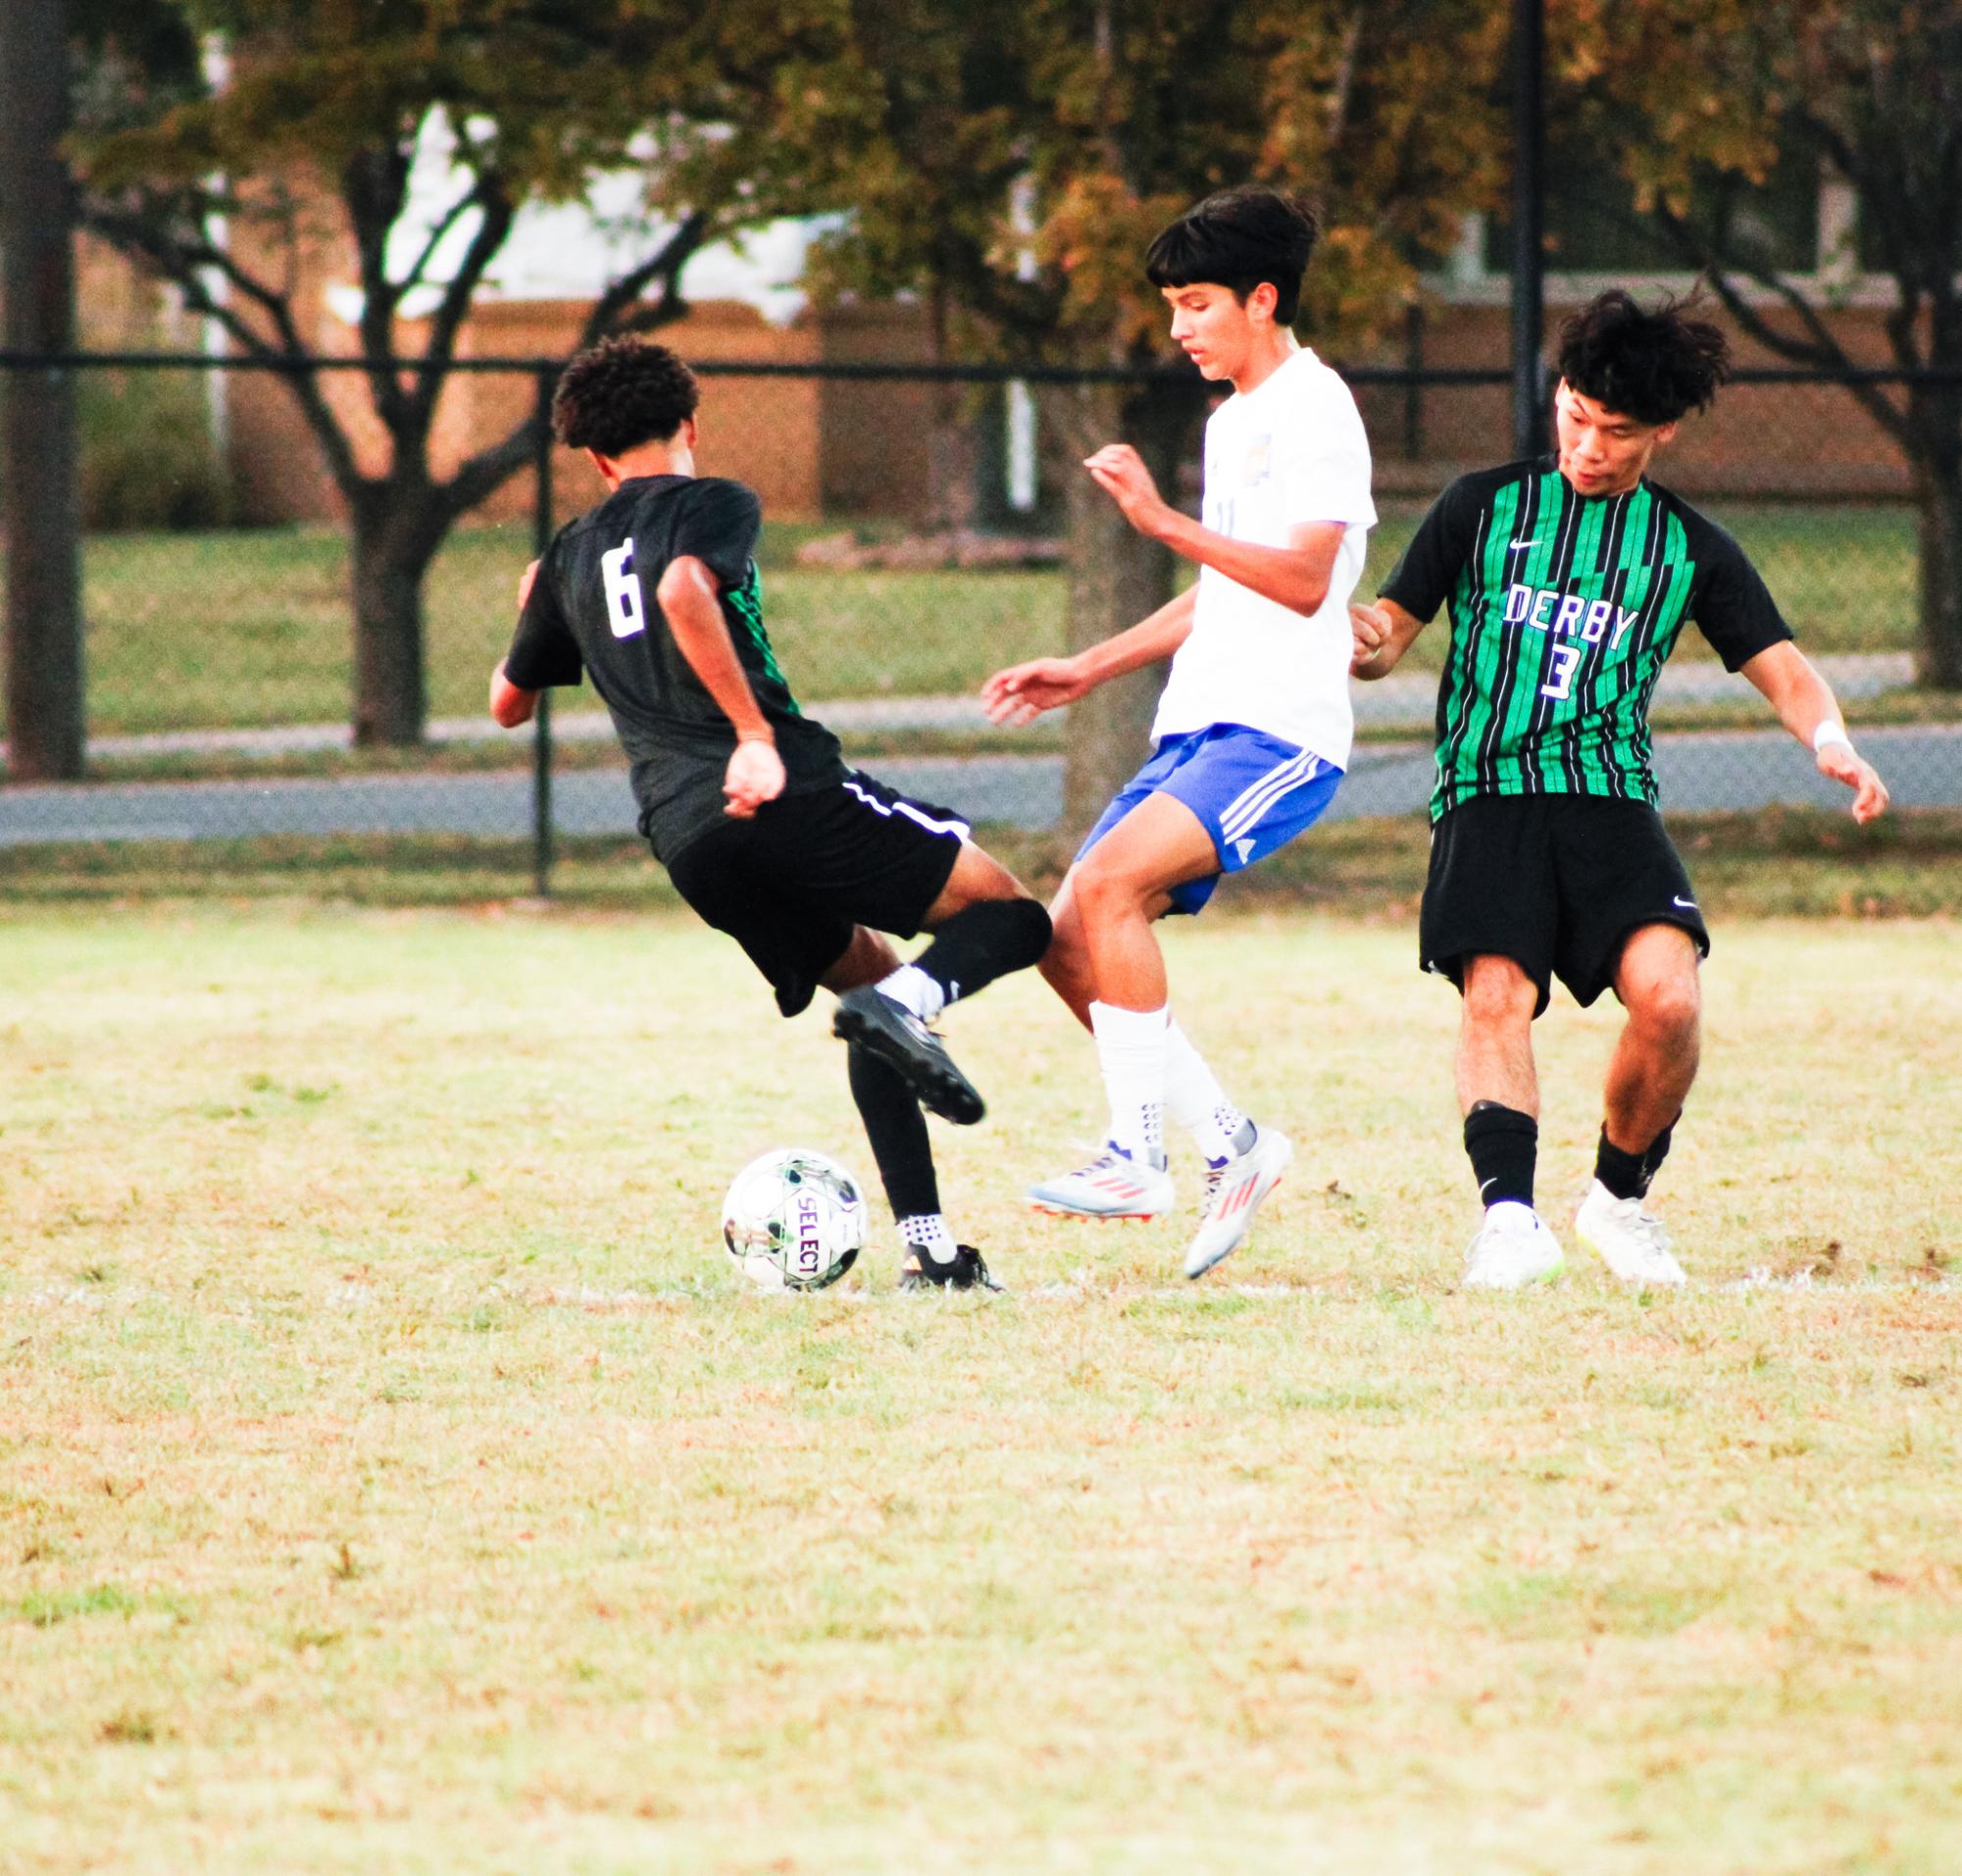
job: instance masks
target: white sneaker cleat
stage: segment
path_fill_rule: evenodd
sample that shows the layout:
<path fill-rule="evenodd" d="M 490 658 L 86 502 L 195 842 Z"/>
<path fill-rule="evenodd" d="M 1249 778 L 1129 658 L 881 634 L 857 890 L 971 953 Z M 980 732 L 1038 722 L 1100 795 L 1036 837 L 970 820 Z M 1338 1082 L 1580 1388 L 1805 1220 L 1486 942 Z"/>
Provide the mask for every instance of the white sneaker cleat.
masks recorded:
<path fill-rule="evenodd" d="M 1617 1199 L 1598 1179 L 1592 1182 L 1576 1217 L 1576 1234 L 1581 1242 L 1597 1253 L 1617 1278 L 1641 1287 L 1680 1287 L 1687 1284 L 1686 1274 L 1670 1249 L 1668 1237 L 1660 1219 L 1643 1209 L 1640 1198 Z"/>
<path fill-rule="evenodd" d="M 1254 1141 L 1244 1152 L 1230 1156 L 1218 1165 L 1209 1167 L 1202 1221 L 1184 1261 L 1184 1276 L 1195 1280 L 1225 1259 L 1243 1242 L 1259 1205 L 1278 1185 L 1293 1156 L 1291 1142 L 1281 1133 L 1256 1129 Z"/>
<path fill-rule="evenodd" d="M 1108 1141 L 1097 1157 L 1082 1168 L 1029 1189 L 1027 1198 L 1036 1209 L 1053 1215 L 1112 1220 L 1149 1220 L 1172 1208 L 1176 1191 L 1167 1167 L 1135 1161 Z"/>
<path fill-rule="evenodd" d="M 1484 1225 L 1470 1245 L 1462 1286 L 1467 1289 L 1512 1290 L 1552 1279 L 1560 1273 L 1565 1261 L 1557 1239 L 1532 1208 L 1514 1201 L 1501 1201 L 1488 1208 Z"/>

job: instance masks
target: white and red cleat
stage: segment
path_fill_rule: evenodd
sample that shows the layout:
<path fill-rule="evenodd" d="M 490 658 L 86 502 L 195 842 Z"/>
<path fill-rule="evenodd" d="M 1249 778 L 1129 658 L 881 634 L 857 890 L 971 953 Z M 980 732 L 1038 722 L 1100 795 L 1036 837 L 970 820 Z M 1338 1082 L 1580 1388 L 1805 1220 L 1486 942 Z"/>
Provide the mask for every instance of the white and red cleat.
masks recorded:
<path fill-rule="evenodd" d="M 1027 1195 L 1034 1208 L 1053 1215 L 1113 1220 L 1149 1220 L 1172 1208 L 1176 1190 L 1166 1166 L 1135 1161 L 1108 1141 L 1097 1157 L 1080 1169 L 1030 1189 Z"/>
<path fill-rule="evenodd" d="M 1291 1141 L 1279 1132 L 1257 1130 L 1251 1146 L 1209 1169 L 1202 1223 L 1185 1258 L 1184 1275 L 1197 1279 L 1230 1255 L 1244 1241 L 1258 1206 L 1278 1185 L 1292 1158 Z"/>

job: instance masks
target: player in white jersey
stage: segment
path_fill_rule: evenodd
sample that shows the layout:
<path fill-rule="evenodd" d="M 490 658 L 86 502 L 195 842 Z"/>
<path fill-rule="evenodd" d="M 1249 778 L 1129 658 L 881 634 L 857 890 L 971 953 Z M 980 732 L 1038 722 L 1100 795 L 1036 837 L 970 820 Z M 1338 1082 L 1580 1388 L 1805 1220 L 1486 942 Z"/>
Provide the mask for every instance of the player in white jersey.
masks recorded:
<path fill-rule="evenodd" d="M 1172 334 L 1207 378 L 1234 388 L 1206 424 L 1202 522 L 1172 509 L 1130 445 L 1106 445 L 1084 464 L 1133 527 L 1199 564 L 1197 583 L 1132 629 L 1069 658 L 1037 660 L 995 673 L 982 688 L 991 719 L 1013 725 L 1082 697 L 1101 684 L 1170 656 L 1173 664 L 1152 730 L 1153 756 L 1113 801 L 1079 852 L 1052 908 L 1054 938 L 1042 972 L 1095 1038 L 1112 1112 L 1106 1143 L 1091 1163 L 1030 1192 L 1039 1209 L 1094 1218 L 1152 1218 L 1174 1201 L 1162 1136 L 1165 1110 L 1188 1128 L 1208 1163 L 1204 1215 L 1184 1267 L 1195 1278 L 1233 1251 L 1292 1156 L 1287 1138 L 1243 1116 L 1171 1016 L 1166 969 L 1151 924 L 1168 913 L 1197 913 L 1220 878 L 1271 853 L 1312 824 L 1331 802 L 1351 751 L 1349 598 L 1361 574 L 1373 508 L 1367 439 L 1350 391 L 1290 330 L 1318 227 L 1306 206 L 1269 188 L 1237 188 L 1207 198 L 1156 237 L 1145 270 L 1172 309 Z"/>

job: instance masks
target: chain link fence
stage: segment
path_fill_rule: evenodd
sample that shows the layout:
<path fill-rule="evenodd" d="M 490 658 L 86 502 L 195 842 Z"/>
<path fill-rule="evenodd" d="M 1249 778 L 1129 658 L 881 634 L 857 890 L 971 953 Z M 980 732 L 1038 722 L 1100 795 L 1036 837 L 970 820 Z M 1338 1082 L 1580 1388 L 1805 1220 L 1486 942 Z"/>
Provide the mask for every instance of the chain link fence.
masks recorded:
<path fill-rule="evenodd" d="M 180 842 L 186 866 L 222 868 L 262 852 L 360 854 L 362 841 L 408 843 L 485 873 L 485 890 L 548 889 L 556 841 L 631 837 L 634 812 L 608 724 L 588 691 L 561 692 L 536 731 L 507 735 L 484 714 L 488 674 L 509 640 L 517 576 L 557 524 L 602 492 L 581 462 L 545 447 L 448 532 L 422 583 L 426 735 L 410 747 L 354 747 L 353 546 L 342 504 L 285 385 L 233 360 L 130 356 L 73 360 L 81 403 L 87 782 L 0 788 L 0 848 Z M 765 615 L 781 662 L 808 710 L 838 729 L 853 753 L 895 783 L 998 825 L 1050 828 L 1061 813 L 1066 728 L 1052 722 L 1017 735 L 990 730 L 975 695 L 987 671 L 1064 646 L 1068 569 L 1059 492 L 1073 472 L 1044 404 L 1071 391 L 1076 375 L 843 366 L 708 367 L 701 469 L 749 480 L 765 497 Z M 1711 418 L 1689 422 L 1658 472 L 1736 533 L 1763 571 L 1807 651 L 1823 664 L 1902 807 L 1962 805 L 1962 696 L 1914 687 L 1919 557 L 1911 482 L 1898 454 L 1842 382 L 1761 373 L 1731 385 Z M 1690 629 L 1657 692 L 1658 765 L 1667 809 L 1703 812 L 1838 802 L 1747 684 L 1726 674 Z M 1384 575 L 1430 501 L 1452 476 L 1505 454 L 1507 374 L 1373 370 L 1352 374 L 1374 440 L 1382 522 L 1372 538 L 1369 583 Z M 1388 682 L 1355 687 L 1361 740 L 1338 813 L 1417 815 L 1427 794 L 1439 625 Z M 438 474 L 545 407 L 552 368 L 539 360 L 466 360 L 444 389 L 429 450 Z M 373 463 L 383 444 L 353 360 L 320 361 L 359 446 Z"/>

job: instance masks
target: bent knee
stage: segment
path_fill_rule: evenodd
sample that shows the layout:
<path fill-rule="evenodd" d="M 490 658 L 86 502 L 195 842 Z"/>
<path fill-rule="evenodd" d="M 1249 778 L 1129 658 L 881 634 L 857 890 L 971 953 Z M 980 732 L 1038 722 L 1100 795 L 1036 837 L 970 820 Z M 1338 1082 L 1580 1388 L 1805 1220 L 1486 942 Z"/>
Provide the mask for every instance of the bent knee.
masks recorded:
<path fill-rule="evenodd" d="M 1073 907 L 1080 918 L 1093 924 L 1111 915 L 1121 915 L 1141 906 L 1148 895 L 1148 888 L 1127 871 L 1112 865 L 1100 864 L 1095 851 L 1073 872 L 1071 883 Z"/>
<path fill-rule="evenodd" d="M 1700 984 L 1694 969 L 1667 975 L 1634 989 L 1628 1006 L 1631 1019 L 1655 1034 L 1675 1038 L 1693 1036 L 1700 1021 Z"/>

